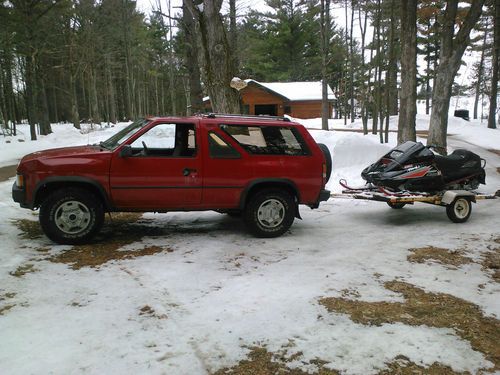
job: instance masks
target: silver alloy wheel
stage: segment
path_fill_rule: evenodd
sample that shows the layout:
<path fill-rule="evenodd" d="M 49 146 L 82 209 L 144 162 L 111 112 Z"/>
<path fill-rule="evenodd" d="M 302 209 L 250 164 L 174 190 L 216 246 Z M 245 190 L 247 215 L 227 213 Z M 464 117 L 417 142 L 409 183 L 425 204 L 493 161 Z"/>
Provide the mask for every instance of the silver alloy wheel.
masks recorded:
<path fill-rule="evenodd" d="M 87 229 L 91 221 L 91 216 L 89 208 L 86 205 L 79 201 L 71 200 L 63 203 L 56 209 L 54 221 L 58 229 L 67 234 L 77 234 Z"/>
<path fill-rule="evenodd" d="M 268 228 L 275 228 L 281 224 L 284 220 L 286 211 L 285 207 L 282 202 L 276 199 L 272 198 L 264 201 L 259 207 L 257 211 L 257 218 L 259 222 L 263 227 Z"/>
<path fill-rule="evenodd" d="M 470 209 L 470 204 L 468 200 L 464 198 L 458 198 L 453 206 L 453 208 L 454 212 L 457 218 L 462 219 L 466 218 L 468 216 Z"/>

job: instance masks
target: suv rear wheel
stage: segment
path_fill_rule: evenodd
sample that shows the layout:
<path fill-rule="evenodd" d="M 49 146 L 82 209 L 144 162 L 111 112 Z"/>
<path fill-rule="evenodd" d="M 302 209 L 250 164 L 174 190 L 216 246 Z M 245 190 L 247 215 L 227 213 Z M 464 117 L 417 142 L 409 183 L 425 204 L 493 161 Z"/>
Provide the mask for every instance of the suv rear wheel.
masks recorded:
<path fill-rule="evenodd" d="M 266 189 L 255 194 L 250 200 L 244 212 L 244 219 L 246 224 L 253 234 L 258 237 L 267 238 L 277 237 L 288 231 L 294 220 L 296 207 L 293 196 L 286 191 L 275 189 Z"/>
<path fill-rule="evenodd" d="M 99 199 L 93 194 L 83 189 L 73 188 L 67 188 L 58 190 L 51 194 L 41 205 L 39 218 L 41 226 L 45 234 L 52 240 L 61 244 L 78 244 L 85 243 L 100 230 L 104 220 L 104 213 L 102 205 Z"/>

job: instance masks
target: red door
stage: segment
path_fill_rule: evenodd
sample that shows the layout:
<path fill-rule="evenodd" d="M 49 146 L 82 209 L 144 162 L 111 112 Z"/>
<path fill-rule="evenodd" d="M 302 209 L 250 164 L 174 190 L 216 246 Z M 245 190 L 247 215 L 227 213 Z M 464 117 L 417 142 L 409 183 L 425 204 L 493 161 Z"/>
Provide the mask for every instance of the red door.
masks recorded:
<path fill-rule="evenodd" d="M 159 210 L 180 209 L 196 207 L 201 203 L 202 189 L 201 153 L 198 146 L 198 137 L 194 124 L 173 123 L 159 123 L 148 127 L 138 138 L 134 137 L 124 143 L 131 146 L 131 155 L 124 157 L 120 155 L 120 148 L 114 154 L 111 162 L 110 173 L 110 186 L 112 198 L 116 207 L 121 209 L 148 210 Z"/>

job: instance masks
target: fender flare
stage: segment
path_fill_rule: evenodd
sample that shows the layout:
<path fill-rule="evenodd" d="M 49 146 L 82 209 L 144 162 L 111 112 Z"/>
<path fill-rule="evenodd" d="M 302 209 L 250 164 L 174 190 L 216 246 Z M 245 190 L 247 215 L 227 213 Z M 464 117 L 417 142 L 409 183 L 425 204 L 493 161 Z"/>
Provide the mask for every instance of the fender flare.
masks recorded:
<path fill-rule="evenodd" d="M 300 201 L 300 195 L 299 190 L 294 182 L 288 179 L 280 178 L 260 178 L 250 182 L 246 186 L 241 194 L 240 199 L 239 209 L 243 210 L 245 207 L 247 199 L 249 194 L 252 190 L 260 185 L 266 186 L 281 185 L 285 185 L 293 191 L 297 199 L 297 208 Z"/>
<path fill-rule="evenodd" d="M 104 204 L 104 208 L 108 210 L 112 210 L 113 206 L 106 191 L 101 184 L 97 181 L 93 179 L 85 177 L 75 176 L 52 176 L 38 182 L 35 187 L 32 198 L 31 207 L 34 208 L 37 196 L 42 188 L 43 189 L 46 185 L 64 183 L 68 183 L 85 185 L 89 185 L 96 189 L 99 193 L 102 199 Z"/>

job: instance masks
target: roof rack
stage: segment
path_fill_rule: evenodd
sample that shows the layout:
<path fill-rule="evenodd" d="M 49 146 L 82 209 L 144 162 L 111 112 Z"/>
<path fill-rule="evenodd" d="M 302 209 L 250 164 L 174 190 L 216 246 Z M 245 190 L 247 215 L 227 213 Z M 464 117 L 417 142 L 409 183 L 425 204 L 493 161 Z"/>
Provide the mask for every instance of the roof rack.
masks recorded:
<path fill-rule="evenodd" d="M 234 117 L 243 118 L 258 119 L 279 120 L 286 122 L 290 122 L 290 119 L 286 117 L 279 116 L 263 115 L 257 115 L 235 114 L 229 114 L 211 113 L 210 113 L 202 115 L 211 118 L 229 118 Z"/>

